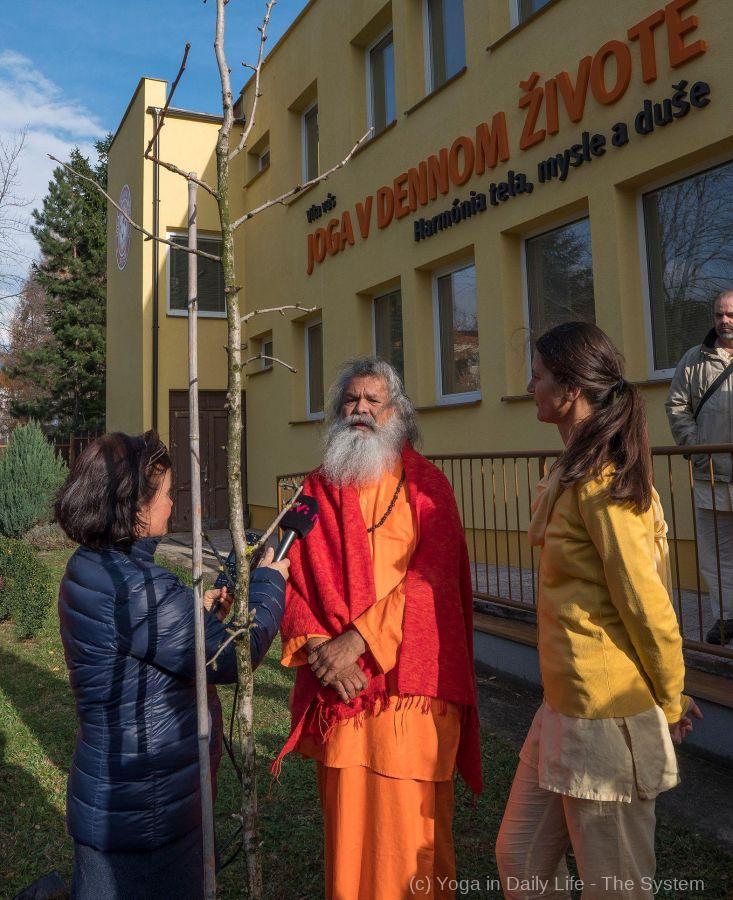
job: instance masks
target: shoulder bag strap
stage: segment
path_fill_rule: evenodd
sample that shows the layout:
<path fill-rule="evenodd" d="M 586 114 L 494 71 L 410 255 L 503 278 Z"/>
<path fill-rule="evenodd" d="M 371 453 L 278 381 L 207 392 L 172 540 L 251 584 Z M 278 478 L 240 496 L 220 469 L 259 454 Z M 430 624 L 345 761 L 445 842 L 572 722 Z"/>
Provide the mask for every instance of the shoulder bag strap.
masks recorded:
<path fill-rule="evenodd" d="M 716 392 L 733 372 L 733 360 L 727 367 L 720 373 L 707 389 L 703 395 L 693 415 L 694 420 L 697 421 L 699 415 L 704 405 Z"/>

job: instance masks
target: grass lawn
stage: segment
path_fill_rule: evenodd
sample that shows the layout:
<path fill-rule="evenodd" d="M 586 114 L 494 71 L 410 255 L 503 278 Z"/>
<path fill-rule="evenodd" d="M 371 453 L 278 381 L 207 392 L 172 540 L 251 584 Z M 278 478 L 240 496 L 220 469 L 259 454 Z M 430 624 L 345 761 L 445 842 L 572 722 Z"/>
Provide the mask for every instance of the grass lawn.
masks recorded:
<path fill-rule="evenodd" d="M 70 877 L 72 848 L 64 826 L 65 784 L 73 748 L 76 723 L 54 609 L 37 640 L 20 643 L 13 639 L 8 622 L 0 625 L 0 898 L 9 898 L 38 877 L 57 867 L 65 877 Z M 284 741 L 288 730 L 287 696 L 292 679 L 278 664 L 279 645 L 275 645 L 258 671 L 256 692 L 257 748 L 259 754 L 261 834 L 264 844 L 264 872 L 267 900 L 315 900 L 323 896 L 321 820 L 311 763 L 292 757 L 286 761 L 279 783 L 270 784 L 268 764 Z M 476 805 L 464 798 L 457 802 L 455 828 L 459 876 L 467 882 L 458 897 L 492 898 L 501 896 L 484 885 L 497 876 L 492 850 L 517 758 L 514 749 L 499 737 L 483 731 L 486 790 Z M 699 878 L 705 882 L 704 894 L 663 888 L 656 895 L 661 898 L 703 897 L 709 900 L 723 900 L 733 884 L 733 859 L 713 843 L 680 824 L 660 817 L 657 833 L 658 879 Z M 233 827 L 229 815 L 238 808 L 238 783 L 226 757 L 221 763 L 217 809 L 217 831 L 221 842 Z M 219 895 L 226 898 L 242 897 L 243 867 L 241 857 L 220 875 Z M 59 551 L 46 557 L 60 579 L 67 554 Z M 227 722 L 231 702 L 231 689 L 220 689 Z M 713 811 L 700 810 L 701 817 Z"/>

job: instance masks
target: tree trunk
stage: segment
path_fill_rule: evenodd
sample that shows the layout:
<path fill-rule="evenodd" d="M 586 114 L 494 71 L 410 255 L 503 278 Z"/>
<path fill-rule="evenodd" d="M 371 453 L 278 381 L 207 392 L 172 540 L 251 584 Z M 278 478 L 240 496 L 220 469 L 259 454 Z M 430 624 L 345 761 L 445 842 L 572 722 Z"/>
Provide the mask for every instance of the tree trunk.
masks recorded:
<path fill-rule="evenodd" d="M 233 252 L 233 232 L 231 220 L 229 156 L 231 131 L 234 118 L 229 72 L 224 53 L 225 0 L 217 0 L 217 23 L 215 47 L 222 83 L 223 122 L 219 132 L 216 149 L 217 167 L 217 195 L 222 241 L 221 261 L 227 307 L 228 337 L 227 341 L 228 369 L 227 405 L 228 409 L 227 456 L 229 524 L 236 559 L 237 575 L 235 590 L 235 620 L 243 624 L 248 622 L 249 562 L 247 557 L 243 507 L 241 459 L 243 422 L 242 415 L 242 328 Z M 241 807 L 243 842 L 250 900 L 262 900 L 262 879 L 258 837 L 253 704 L 253 676 L 248 632 L 236 644 L 238 679 L 237 703 L 235 713 L 238 725 L 242 783 L 242 803 Z"/>
<path fill-rule="evenodd" d="M 190 454 L 192 520 L 192 568 L 194 603 L 197 725 L 202 816 L 204 880 L 204 895 L 207 900 L 214 900 L 216 893 L 213 809 L 209 745 L 210 736 L 207 691 L 205 633 L 203 598 L 202 519 L 200 468 L 197 343 L 197 282 L 198 260 L 195 254 L 190 254 L 188 260 L 188 332 L 189 388 Z M 197 248 L 196 192 L 198 187 L 192 180 L 188 182 L 188 247 Z"/>

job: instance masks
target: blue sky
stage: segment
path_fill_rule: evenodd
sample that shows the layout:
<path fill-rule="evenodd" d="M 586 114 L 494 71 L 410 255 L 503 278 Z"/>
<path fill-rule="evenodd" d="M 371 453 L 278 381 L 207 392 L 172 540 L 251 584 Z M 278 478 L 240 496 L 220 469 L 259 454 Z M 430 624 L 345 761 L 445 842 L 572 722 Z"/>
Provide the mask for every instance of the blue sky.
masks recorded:
<path fill-rule="evenodd" d="M 27 0 L 15 4 L 5 0 L 2 12 L 3 27 L 0 36 L 0 141 L 8 143 L 22 130 L 27 132 L 16 192 L 29 202 L 26 212 L 41 202 L 54 165 L 44 155 L 49 152 L 64 159 L 75 144 L 91 155 L 94 139 L 115 130 L 141 75 L 171 80 L 175 77 L 186 40 L 192 43 L 187 69 L 175 95 L 174 105 L 207 112 L 220 112 L 220 90 L 213 48 L 215 13 L 215 0 L 106 0 Z M 265 0 L 230 0 L 227 6 L 227 52 L 235 95 L 248 77 L 240 62 L 255 62 L 258 46 L 258 31 L 265 8 Z M 268 33 L 268 48 L 274 44 L 305 5 L 306 0 L 276 0 Z M 15 264 L 13 275 L 18 278 L 35 254 L 35 243 L 28 233 L 19 237 L 24 262 Z"/>

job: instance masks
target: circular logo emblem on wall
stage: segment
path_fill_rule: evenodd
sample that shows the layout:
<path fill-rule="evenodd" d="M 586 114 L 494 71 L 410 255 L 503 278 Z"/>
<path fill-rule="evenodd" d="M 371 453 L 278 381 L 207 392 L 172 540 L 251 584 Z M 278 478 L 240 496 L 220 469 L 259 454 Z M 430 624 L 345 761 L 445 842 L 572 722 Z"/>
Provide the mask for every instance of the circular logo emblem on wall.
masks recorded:
<path fill-rule="evenodd" d="M 131 227 L 129 221 L 118 211 L 116 221 L 116 256 L 118 268 L 122 271 L 125 267 L 128 259 L 131 234 Z M 121 190 L 118 203 L 121 209 L 123 209 L 127 215 L 131 215 L 132 208 L 131 191 L 126 183 Z"/>

